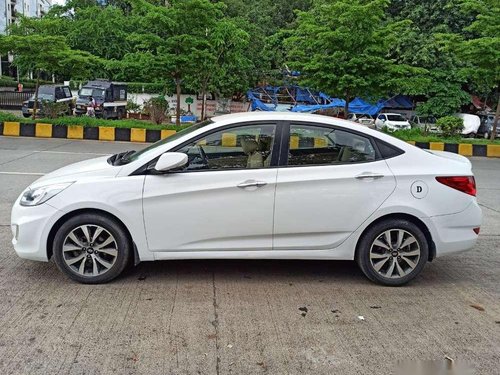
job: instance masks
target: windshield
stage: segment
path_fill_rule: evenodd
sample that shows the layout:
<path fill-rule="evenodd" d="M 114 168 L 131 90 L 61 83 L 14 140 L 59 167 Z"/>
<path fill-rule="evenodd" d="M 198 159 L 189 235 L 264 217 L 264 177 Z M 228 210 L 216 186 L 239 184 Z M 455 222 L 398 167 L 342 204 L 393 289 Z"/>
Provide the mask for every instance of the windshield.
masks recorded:
<path fill-rule="evenodd" d="M 387 119 L 390 121 L 407 121 L 403 116 L 395 114 L 396 115 L 387 115 Z"/>
<path fill-rule="evenodd" d="M 83 96 L 104 97 L 105 91 L 106 90 L 94 88 L 83 87 L 80 91 L 79 95 L 82 96 Z"/>
<path fill-rule="evenodd" d="M 41 101 L 47 100 L 49 101 L 53 101 L 54 99 L 54 95 L 49 93 L 41 93 L 39 92 L 38 96 L 38 100 Z M 30 100 L 35 100 L 35 95 L 33 95 Z"/>
<path fill-rule="evenodd" d="M 53 87 L 41 86 L 38 91 L 38 100 L 42 101 L 45 100 L 53 101 L 54 99 L 54 89 Z M 31 98 L 31 100 L 34 100 L 35 96 L 34 94 Z"/>
<path fill-rule="evenodd" d="M 127 157 L 128 162 L 134 161 L 140 159 L 143 155 L 148 153 L 156 148 L 176 140 L 180 138 L 205 126 L 214 123 L 210 120 L 205 120 L 205 121 L 195 124 L 178 132 L 173 135 L 156 142 L 153 144 Z"/>

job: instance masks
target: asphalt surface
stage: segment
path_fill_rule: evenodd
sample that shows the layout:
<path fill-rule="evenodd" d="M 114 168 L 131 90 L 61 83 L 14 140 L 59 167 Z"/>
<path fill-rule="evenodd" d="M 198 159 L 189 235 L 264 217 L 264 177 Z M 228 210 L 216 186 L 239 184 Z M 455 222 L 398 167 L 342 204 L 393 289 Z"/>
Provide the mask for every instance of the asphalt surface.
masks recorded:
<path fill-rule="evenodd" d="M 457 362 L 464 362 L 479 375 L 500 374 L 500 159 L 476 158 L 472 160 L 479 188 L 478 197 L 484 212 L 484 222 L 479 242 L 473 251 L 438 259 L 426 266 L 422 275 L 410 285 L 400 288 L 381 287 L 368 282 L 353 262 L 311 261 L 167 261 L 141 264 L 110 284 L 93 286 L 76 284 L 63 276 L 52 263 L 31 262 L 17 257 L 11 245 L 10 207 L 20 192 L 40 175 L 70 163 L 101 155 L 144 146 L 139 144 L 0 137 L 0 374 L 391 374 L 401 361 L 443 361 L 446 355 Z"/>

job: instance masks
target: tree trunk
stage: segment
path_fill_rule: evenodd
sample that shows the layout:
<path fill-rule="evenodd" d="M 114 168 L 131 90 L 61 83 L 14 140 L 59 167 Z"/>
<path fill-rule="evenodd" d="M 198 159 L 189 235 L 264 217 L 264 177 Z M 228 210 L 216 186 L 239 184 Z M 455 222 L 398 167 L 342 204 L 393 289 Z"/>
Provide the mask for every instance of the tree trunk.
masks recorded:
<path fill-rule="evenodd" d="M 33 109 L 33 113 L 32 117 L 34 121 L 36 117 L 36 115 L 38 104 L 38 96 L 39 88 L 40 74 L 40 70 L 38 70 L 37 73 L 35 92 L 34 102 Z"/>
<path fill-rule="evenodd" d="M 176 96 L 177 100 L 176 107 L 176 125 L 179 126 L 180 126 L 181 123 L 180 123 L 181 99 L 181 80 L 178 78 L 176 78 Z"/>
<path fill-rule="evenodd" d="M 500 113 L 500 94 L 498 100 L 497 105 L 496 112 L 494 121 L 493 126 L 492 132 L 490 140 L 493 141 L 495 140 L 497 129 L 499 121 Z"/>
<path fill-rule="evenodd" d="M 346 93 L 345 99 L 344 114 L 344 119 L 347 119 L 349 112 L 349 104 L 350 98 L 349 93 Z"/>
<path fill-rule="evenodd" d="M 206 117 L 206 85 L 203 85 L 202 90 L 202 100 L 201 117 L 201 121 L 204 121 Z"/>

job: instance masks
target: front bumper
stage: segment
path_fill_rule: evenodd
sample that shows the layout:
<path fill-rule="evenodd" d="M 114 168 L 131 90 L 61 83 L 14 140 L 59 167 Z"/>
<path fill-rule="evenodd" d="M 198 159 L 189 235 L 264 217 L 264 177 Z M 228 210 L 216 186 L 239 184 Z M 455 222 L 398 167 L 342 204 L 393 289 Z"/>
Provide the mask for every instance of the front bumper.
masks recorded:
<path fill-rule="evenodd" d="M 47 241 L 50 230 L 59 217 L 61 216 L 62 212 L 46 203 L 37 206 L 27 207 L 21 206 L 18 199 L 12 208 L 11 219 L 11 224 L 13 235 L 12 243 L 17 254 L 21 258 L 39 261 L 48 261 L 47 252 Z"/>

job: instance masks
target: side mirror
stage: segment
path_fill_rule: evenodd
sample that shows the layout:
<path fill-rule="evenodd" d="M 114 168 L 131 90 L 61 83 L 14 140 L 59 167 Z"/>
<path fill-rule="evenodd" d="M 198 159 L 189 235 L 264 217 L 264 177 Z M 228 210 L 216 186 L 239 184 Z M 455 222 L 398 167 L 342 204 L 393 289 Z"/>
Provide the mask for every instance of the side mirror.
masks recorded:
<path fill-rule="evenodd" d="M 168 152 L 161 155 L 156 164 L 154 168 L 157 172 L 167 172 L 179 168 L 184 167 L 188 162 L 188 157 L 186 154 L 177 152 Z"/>

